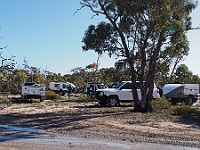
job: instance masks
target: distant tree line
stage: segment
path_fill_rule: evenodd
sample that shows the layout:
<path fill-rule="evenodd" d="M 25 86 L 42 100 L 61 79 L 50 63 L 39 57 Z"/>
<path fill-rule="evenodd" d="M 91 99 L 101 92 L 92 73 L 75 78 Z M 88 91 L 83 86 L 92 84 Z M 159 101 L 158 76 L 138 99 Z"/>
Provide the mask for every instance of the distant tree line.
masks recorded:
<path fill-rule="evenodd" d="M 24 82 L 35 82 L 39 84 L 45 84 L 48 91 L 49 83 L 52 82 L 70 82 L 76 85 L 80 92 L 83 92 L 87 83 L 91 82 L 96 83 L 103 83 L 108 86 L 112 85 L 114 83 L 125 80 L 131 80 L 131 75 L 129 70 L 125 67 L 120 66 L 120 61 L 115 63 L 115 67 L 103 68 L 96 70 L 93 68 L 93 64 L 88 64 L 85 68 L 79 67 L 72 69 L 70 74 L 61 75 L 60 73 L 56 73 L 49 71 L 41 71 L 40 68 L 34 67 L 26 67 L 26 69 L 15 68 L 12 63 L 9 65 L 13 66 L 8 68 L 9 64 L 8 62 L 7 67 L 1 65 L 0 76 L 0 92 L 10 94 L 20 94 L 21 86 Z M 194 75 L 184 63 L 178 66 L 173 75 L 169 73 L 157 72 L 155 78 L 155 83 L 160 87 L 167 83 L 179 82 L 180 83 L 200 83 L 200 79 L 198 75 Z"/>

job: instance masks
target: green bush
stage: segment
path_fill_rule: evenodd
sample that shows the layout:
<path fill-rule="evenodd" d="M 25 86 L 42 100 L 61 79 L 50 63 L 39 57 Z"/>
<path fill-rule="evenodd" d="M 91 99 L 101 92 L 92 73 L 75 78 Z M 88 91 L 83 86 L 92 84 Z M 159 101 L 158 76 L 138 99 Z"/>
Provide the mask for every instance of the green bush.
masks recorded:
<path fill-rule="evenodd" d="M 84 95 L 85 96 L 81 96 L 80 99 L 83 101 L 87 102 L 91 100 L 91 97 L 90 96 Z"/>
<path fill-rule="evenodd" d="M 61 96 L 60 95 L 55 93 L 56 92 L 50 91 L 46 91 L 46 99 L 51 100 L 61 99 Z"/>
<path fill-rule="evenodd" d="M 0 98 L 0 107 L 1 109 L 6 107 L 11 106 L 12 101 L 9 99 L 5 97 L 1 97 L 3 98 Z"/>
<path fill-rule="evenodd" d="M 152 106 L 154 111 L 161 109 L 169 109 L 171 107 L 171 103 L 164 97 L 160 97 L 162 98 L 154 99 L 152 102 Z"/>
<path fill-rule="evenodd" d="M 189 116 L 187 115 L 191 116 L 192 115 L 198 115 L 196 116 L 200 117 L 200 112 L 194 108 L 193 108 L 190 106 L 176 106 L 173 111 L 175 115 Z"/>

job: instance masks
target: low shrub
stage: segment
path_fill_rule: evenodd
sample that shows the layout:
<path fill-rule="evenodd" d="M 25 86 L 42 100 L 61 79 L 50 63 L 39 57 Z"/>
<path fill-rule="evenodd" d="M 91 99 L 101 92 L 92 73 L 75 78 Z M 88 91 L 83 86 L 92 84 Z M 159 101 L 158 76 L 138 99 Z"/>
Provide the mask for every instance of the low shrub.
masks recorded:
<path fill-rule="evenodd" d="M 86 95 L 82 96 L 81 95 L 80 99 L 85 102 L 87 102 L 91 100 L 91 97 Z"/>
<path fill-rule="evenodd" d="M 5 97 L 1 97 L 3 98 L 0 98 L 0 107 L 1 109 L 6 107 L 11 106 L 12 102 L 11 100 Z"/>
<path fill-rule="evenodd" d="M 46 97 L 45 95 L 46 99 L 51 100 L 61 99 L 61 96 L 60 95 L 55 93 L 56 92 L 50 91 L 46 91 Z"/>
<path fill-rule="evenodd" d="M 200 112 L 196 109 L 190 106 L 177 106 L 173 109 L 173 113 L 176 115 L 187 116 L 197 115 L 196 116 L 200 117 Z"/>
<path fill-rule="evenodd" d="M 164 97 L 160 97 L 162 98 L 154 99 L 152 102 L 152 106 L 154 111 L 161 109 L 169 109 L 171 107 L 171 103 Z"/>

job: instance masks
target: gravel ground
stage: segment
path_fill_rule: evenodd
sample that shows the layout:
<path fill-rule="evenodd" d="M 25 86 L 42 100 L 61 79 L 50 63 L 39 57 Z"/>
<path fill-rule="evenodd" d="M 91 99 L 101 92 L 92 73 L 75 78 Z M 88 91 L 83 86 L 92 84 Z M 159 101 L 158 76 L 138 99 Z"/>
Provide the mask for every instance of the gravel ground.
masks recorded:
<path fill-rule="evenodd" d="M 39 103 L 37 101 L 29 102 L 15 102 L 9 107 L 0 110 L 0 125 L 19 126 L 40 129 L 49 134 L 49 133 L 60 136 L 66 136 L 84 138 L 96 140 L 104 140 L 113 141 L 132 142 L 130 143 L 139 142 L 165 144 L 200 148 L 200 119 L 194 116 L 193 117 L 183 116 L 185 117 L 172 115 L 171 109 L 150 113 L 140 113 L 132 112 L 133 107 L 128 104 L 125 104 L 119 107 L 111 108 L 98 106 L 97 102 L 84 102 L 71 100 L 53 101 L 46 100 L 46 101 Z"/>

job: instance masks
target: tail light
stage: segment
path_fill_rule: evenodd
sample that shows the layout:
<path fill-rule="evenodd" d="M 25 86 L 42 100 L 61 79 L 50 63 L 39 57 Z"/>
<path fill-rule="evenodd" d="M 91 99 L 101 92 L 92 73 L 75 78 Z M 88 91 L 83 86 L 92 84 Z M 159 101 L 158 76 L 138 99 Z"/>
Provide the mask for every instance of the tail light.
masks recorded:
<path fill-rule="evenodd" d="M 159 93 L 159 88 L 157 88 L 157 93 Z"/>

